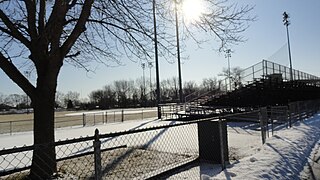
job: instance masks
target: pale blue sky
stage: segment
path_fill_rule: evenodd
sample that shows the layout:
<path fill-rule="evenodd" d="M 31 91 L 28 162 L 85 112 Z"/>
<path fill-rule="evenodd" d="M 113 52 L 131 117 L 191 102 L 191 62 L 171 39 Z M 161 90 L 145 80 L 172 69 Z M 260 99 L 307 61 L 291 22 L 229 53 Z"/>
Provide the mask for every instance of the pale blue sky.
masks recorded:
<path fill-rule="evenodd" d="M 242 4 L 256 5 L 251 14 L 257 15 L 257 21 L 253 22 L 247 31 L 243 33 L 247 40 L 246 42 L 232 47 L 233 53 L 230 61 L 232 67 L 237 66 L 244 68 L 248 67 L 264 59 L 268 59 L 272 55 L 287 42 L 285 27 L 282 22 L 282 13 L 285 11 L 289 13 L 291 24 L 289 27 L 291 46 L 293 68 L 315 75 L 320 76 L 320 34 L 320 19 L 320 0 L 315 0 L 242 0 L 237 3 Z M 128 79 L 135 79 L 142 76 L 142 69 L 140 64 L 125 59 L 121 62 L 126 66 L 112 67 L 106 67 L 103 65 L 98 65 L 95 73 L 87 73 L 83 70 L 67 65 L 62 68 L 58 81 L 58 90 L 63 92 L 74 91 L 81 93 L 81 98 L 86 98 L 88 93 L 93 90 L 100 89 L 105 85 L 115 80 Z M 220 54 L 213 50 L 218 48 L 216 43 L 203 44 L 202 49 L 198 49 L 195 45 L 189 43 L 187 48 L 183 55 L 190 58 L 182 61 L 182 77 L 183 81 L 194 81 L 199 82 L 204 78 L 217 76 L 222 71 L 223 67 L 227 67 L 227 61 L 223 54 Z M 16 85 L 0 70 L 0 93 L 5 94 L 17 93 L 22 94 L 22 90 Z M 163 59 L 160 59 L 160 80 L 177 76 L 177 64 L 170 64 Z M 279 54 L 280 59 L 275 62 L 288 66 L 287 49 L 286 49 Z M 154 82 L 155 70 L 152 68 L 152 77 Z M 149 78 L 149 69 L 146 69 L 146 74 Z M 35 76 L 30 79 L 35 81 Z"/>

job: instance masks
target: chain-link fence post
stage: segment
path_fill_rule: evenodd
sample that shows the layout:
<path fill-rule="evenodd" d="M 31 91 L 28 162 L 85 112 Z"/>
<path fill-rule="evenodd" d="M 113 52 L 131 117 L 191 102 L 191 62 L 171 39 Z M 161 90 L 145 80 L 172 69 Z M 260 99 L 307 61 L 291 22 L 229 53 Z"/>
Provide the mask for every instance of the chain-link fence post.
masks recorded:
<path fill-rule="evenodd" d="M 262 115 L 262 108 L 260 108 L 260 110 L 258 114 L 260 123 L 261 133 L 262 140 L 262 144 L 264 144 L 266 139 L 265 126 L 264 128 L 265 124 L 264 126 L 265 122 L 264 124 L 264 119 Z"/>
<path fill-rule="evenodd" d="M 12 121 L 10 121 L 10 135 L 12 135 Z"/>
<path fill-rule="evenodd" d="M 271 117 L 271 136 L 275 135 L 274 134 L 274 128 L 275 124 L 274 126 L 275 115 L 274 117 L 273 115 Z M 264 124 L 266 131 L 265 129 L 268 139 L 269 137 L 269 124 L 268 123 L 270 122 L 266 121 L 267 122 L 266 126 L 264 122 Z M 276 113 L 274 112 L 275 110 L 271 108 L 271 110 L 270 108 L 271 114 L 273 114 Z M 276 118 L 279 120 L 279 117 Z"/>
<path fill-rule="evenodd" d="M 144 113 L 142 108 L 142 121 L 144 118 Z"/>
<path fill-rule="evenodd" d="M 83 120 L 83 127 L 86 126 L 86 117 L 85 113 L 82 114 L 83 118 L 82 116 Z"/>
<path fill-rule="evenodd" d="M 104 124 L 104 112 L 102 112 L 101 115 L 102 120 L 102 124 Z"/>
<path fill-rule="evenodd" d="M 121 122 L 124 122 L 124 110 L 122 110 L 121 113 Z"/>
<path fill-rule="evenodd" d="M 108 114 L 106 110 L 105 115 L 105 122 L 107 125 L 108 121 Z"/>
<path fill-rule="evenodd" d="M 99 130 L 97 129 L 95 129 L 94 140 L 93 144 L 94 148 L 94 160 L 95 176 L 95 180 L 100 180 L 102 179 L 101 164 L 101 141 L 99 139 Z"/>
<path fill-rule="evenodd" d="M 299 122 L 301 119 L 301 115 L 300 106 L 300 102 L 297 102 L 297 110 L 298 118 Z"/>
<path fill-rule="evenodd" d="M 287 116 L 289 123 L 289 128 L 293 127 L 292 126 L 292 120 L 291 107 L 290 109 L 291 105 L 291 102 L 288 106 L 288 111 L 287 109 L 288 115 Z"/>

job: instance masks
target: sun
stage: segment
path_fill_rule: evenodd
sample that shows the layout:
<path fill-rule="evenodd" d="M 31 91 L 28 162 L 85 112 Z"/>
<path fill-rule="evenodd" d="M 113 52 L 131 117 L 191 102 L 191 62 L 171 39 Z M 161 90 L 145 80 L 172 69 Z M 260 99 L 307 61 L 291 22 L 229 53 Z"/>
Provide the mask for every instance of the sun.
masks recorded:
<path fill-rule="evenodd" d="M 183 0 L 182 2 L 182 6 L 183 18 L 184 18 L 186 22 L 191 23 L 196 22 L 194 21 L 199 21 L 202 14 L 204 13 L 205 9 L 204 5 L 202 0 Z"/>

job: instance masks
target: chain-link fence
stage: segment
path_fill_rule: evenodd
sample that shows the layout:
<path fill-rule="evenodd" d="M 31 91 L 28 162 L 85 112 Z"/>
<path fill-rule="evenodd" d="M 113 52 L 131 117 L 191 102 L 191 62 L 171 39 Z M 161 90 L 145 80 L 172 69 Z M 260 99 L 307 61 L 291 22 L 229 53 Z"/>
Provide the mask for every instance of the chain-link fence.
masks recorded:
<path fill-rule="evenodd" d="M 103 134 L 96 130 L 95 135 L 76 139 L 60 141 L 54 143 L 56 159 L 57 159 L 57 173 L 55 178 L 66 179 L 138 179 L 159 178 L 168 177 L 168 174 L 177 172 L 177 170 L 192 165 L 197 164 L 201 159 L 224 165 L 225 161 L 240 160 L 241 154 L 235 152 L 240 146 L 237 145 L 237 138 L 229 142 L 227 136 L 226 122 L 212 118 L 175 124 L 173 120 L 170 124 L 157 127 L 151 127 L 144 129 L 137 129 L 128 131 Z M 290 127 L 295 121 L 304 119 L 311 116 L 319 110 L 320 104 L 319 100 L 290 103 L 289 106 L 267 107 L 262 108 L 248 112 L 221 116 L 219 119 L 226 119 L 228 122 L 228 134 L 232 133 L 236 133 L 239 138 L 246 138 L 250 141 L 256 141 L 260 144 L 265 142 L 267 137 L 271 136 L 273 131 L 282 128 Z M 10 149 L 5 149 L 0 151 L 0 179 L 20 179 L 27 176 L 30 172 L 31 164 L 37 166 L 38 164 L 31 162 L 34 156 L 43 157 L 50 163 L 50 159 L 45 156 L 47 151 L 43 151 L 39 154 L 33 154 L 33 152 L 45 149 L 42 145 L 37 145 Z M 42 170 L 46 172 L 46 167 L 39 165 L 37 173 Z M 187 178 L 196 179 L 200 178 L 198 175 L 194 177 L 190 176 Z M 48 149 L 53 146 L 45 145 Z M 243 149 L 248 147 L 242 145 Z"/>
<path fill-rule="evenodd" d="M 99 124 L 104 124 L 108 123 L 121 122 L 131 120 L 142 120 L 148 118 L 156 117 L 157 113 L 155 109 L 127 109 L 123 110 L 119 110 L 105 111 L 95 112 L 71 113 L 61 116 L 55 116 L 55 128 L 58 128 L 74 126 L 93 126 Z M 11 120 L 5 120 L 2 122 L 0 122 L 0 134 L 4 134 L 6 133 L 10 134 L 18 132 L 33 131 L 33 119 L 28 119 Z"/>
<path fill-rule="evenodd" d="M 298 121 L 301 121 L 312 116 L 317 113 L 320 109 L 320 100 L 310 100 L 308 101 L 302 101 L 292 102 L 287 105 L 289 106 L 275 106 L 260 108 L 259 117 L 261 128 L 262 142 L 265 143 L 267 137 L 273 135 L 275 131 L 279 130 L 286 127 L 289 128 L 293 125 L 292 124 Z M 268 134 L 271 133 L 271 135 Z"/>
<path fill-rule="evenodd" d="M 222 151 L 220 147 L 222 144 L 225 148 L 228 143 L 221 144 L 222 138 L 226 139 L 226 123 L 212 119 L 205 119 L 205 120 L 174 124 L 122 132 L 104 134 L 100 134 L 97 129 L 94 136 L 56 142 L 54 145 L 56 153 L 58 177 L 68 179 L 89 179 L 93 178 L 102 179 L 137 179 L 158 178 L 162 177 L 171 170 L 186 165 L 200 159 L 210 159 L 222 163 L 217 159 L 222 158 L 217 152 L 223 152 L 226 157 L 228 156 L 227 151 Z M 33 156 L 32 151 L 41 150 L 40 146 L 28 146 L 24 147 L 9 149 L 0 151 L 0 177 L 3 179 L 13 179 L 26 178 L 30 170 Z M 209 131 L 218 132 L 215 137 L 207 136 L 204 129 L 210 126 L 217 129 L 211 129 Z M 208 147 L 213 147 L 210 153 L 205 152 Z M 45 171 L 45 167 L 40 166 L 38 171 Z M 214 126 L 210 125 L 211 122 L 220 124 Z M 214 153 L 213 157 L 207 155 Z M 198 144 L 202 141 L 202 147 Z M 222 133 L 221 127 L 224 129 Z M 204 125 L 200 124 L 207 123 Z"/>

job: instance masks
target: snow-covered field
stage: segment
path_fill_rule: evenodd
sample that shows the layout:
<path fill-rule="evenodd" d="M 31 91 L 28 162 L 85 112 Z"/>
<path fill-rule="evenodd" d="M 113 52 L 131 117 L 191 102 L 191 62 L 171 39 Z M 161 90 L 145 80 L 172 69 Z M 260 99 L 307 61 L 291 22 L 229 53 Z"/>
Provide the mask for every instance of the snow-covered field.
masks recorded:
<path fill-rule="evenodd" d="M 307 165 L 313 162 L 312 160 L 315 156 L 319 149 L 320 127 L 320 113 L 311 118 L 295 124 L 292 128 L 288 129 L 284 128 L 275 132 L 274 136 L 269 138 L 266 143 L 262 146 L 260 132 L 256 127 L 246 123 L 228 123 L 228 138 L 230 159 L 230 163 L 224 171 L 221 171 L 220 166 L 204 163 L 197 166 L 193 166 L 168 178 L 171 179 L 193 179 L 196 177 L 203 179 L 296 179 L 307 178 L 310 174 Z M 142 120 L 114 123 L 89 127 L 73 127 L 56 129 L 56 140 L 79 137 L 82 136 L 92 135 L 97 127 L 101 133 L 129 130 L 176 123 L 172 121 L 164 121 L 152 119 Z M 0 135 L 0 149 L 6 148 L 10 148 L 14 146 L 31 145 L 33 142 L 32 132 L 26 132 L 22 133 L 17 133 L 13 135 Z"/>

